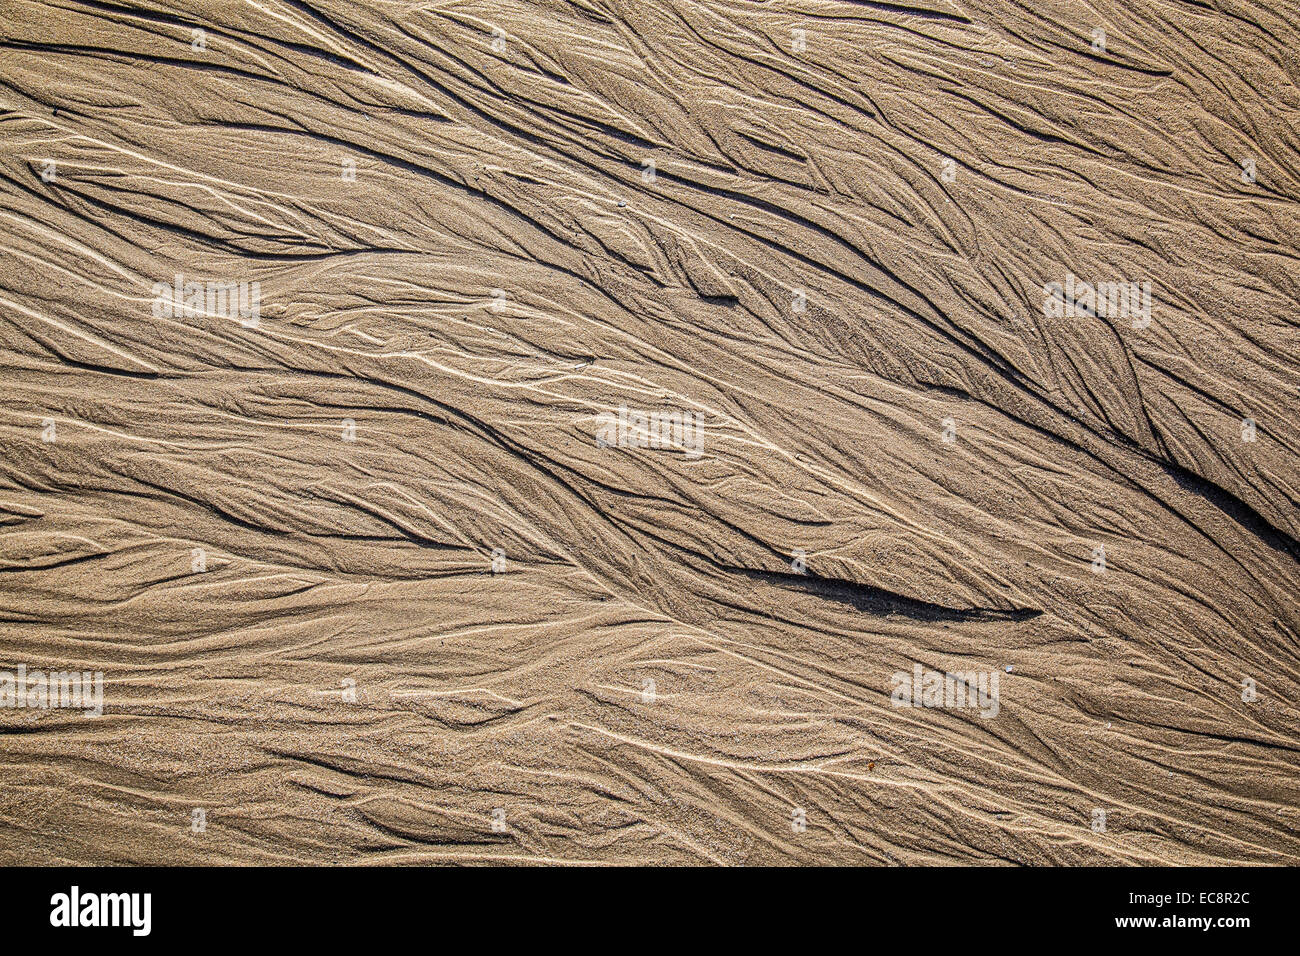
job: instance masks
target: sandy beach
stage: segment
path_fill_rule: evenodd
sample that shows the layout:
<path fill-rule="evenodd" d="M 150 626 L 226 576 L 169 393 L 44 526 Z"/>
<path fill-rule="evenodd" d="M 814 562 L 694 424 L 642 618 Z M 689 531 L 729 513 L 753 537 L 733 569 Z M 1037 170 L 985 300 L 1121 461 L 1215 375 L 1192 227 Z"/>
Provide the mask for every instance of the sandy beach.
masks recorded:
<path fill-rule="evenodd" d="M 1292 0 L 898 0 L 628 0 L 0 2 L 0 864 L 1296 865 L 1300 854 L 1300 19 Z"/>

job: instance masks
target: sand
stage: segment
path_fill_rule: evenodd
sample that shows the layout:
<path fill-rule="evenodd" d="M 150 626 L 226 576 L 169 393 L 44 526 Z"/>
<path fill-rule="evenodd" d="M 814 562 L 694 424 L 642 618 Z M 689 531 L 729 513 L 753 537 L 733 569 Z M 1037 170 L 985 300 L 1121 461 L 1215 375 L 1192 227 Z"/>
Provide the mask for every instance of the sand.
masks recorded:
<path fill-rule="evenodd" d="M 1300 21 L 1291 0 L 1074 0 L 391 2 L 0 3 L 0 863 L 1124 864 L 1296 864 L 1300 797 L 1300 433 Z M 50 671 L 90 674 L 83 699 L 41 692 Z"/>

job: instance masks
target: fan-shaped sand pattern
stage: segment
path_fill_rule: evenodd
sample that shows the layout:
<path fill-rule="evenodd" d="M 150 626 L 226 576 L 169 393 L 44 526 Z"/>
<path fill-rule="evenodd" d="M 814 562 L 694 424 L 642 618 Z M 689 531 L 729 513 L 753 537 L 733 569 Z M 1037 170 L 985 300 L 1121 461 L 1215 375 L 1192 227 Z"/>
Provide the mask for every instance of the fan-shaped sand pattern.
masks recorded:
<path fill-rule="evenodd" d="M 66 708 L 0 708 L 0 859 L 6 863 L 355 862 L 1294 864 L 1300 857 L 1300 542 L 1300 320 L 1300 18 L 1288 0 L 1067 0 L 374 2 L 37 3 L 0 1 L 0 668 L 103 672 L 103 715 Z M 996 678 L 996 708 L 898 706 L 896 676 L 915 670 Z M 1070 308 L 1083 282 L 1136 283 L 1137 297 Z M 161 290 L 204 285 L 193 311 Z"/>

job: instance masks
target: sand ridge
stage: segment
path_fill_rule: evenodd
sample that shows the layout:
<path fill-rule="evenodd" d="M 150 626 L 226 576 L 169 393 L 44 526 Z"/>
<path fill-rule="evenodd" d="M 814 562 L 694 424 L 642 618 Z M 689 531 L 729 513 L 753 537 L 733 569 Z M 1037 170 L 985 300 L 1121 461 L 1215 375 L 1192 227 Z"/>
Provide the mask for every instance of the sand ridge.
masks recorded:
<path fill-rule="evenodd" d="M 1300 796 L 1297 247 L 1300 230 L 1300 21 L 1283 0 L 1113 3 L 539 0 L 500 2 L 0 3 L 0 671 L 102 673 L 103 712 L 6 705 L 0 680 L 0 860 L 7 863 L 1295 864 Z"/>

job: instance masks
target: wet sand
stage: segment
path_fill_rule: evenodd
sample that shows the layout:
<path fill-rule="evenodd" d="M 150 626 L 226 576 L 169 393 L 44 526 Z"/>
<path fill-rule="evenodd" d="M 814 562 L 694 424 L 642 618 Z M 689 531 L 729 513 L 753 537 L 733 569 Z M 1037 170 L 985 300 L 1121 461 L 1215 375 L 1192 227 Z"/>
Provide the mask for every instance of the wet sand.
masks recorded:
<path fill-rule="evenodd" d="M 102 673 L 102 708 L 0 706 L 0 863 L 1296 864 L 1300 811 L 1300 362 L 1300 23 L 1291 2 L 778 2 L 579 0 L 568 2 L 0 3 L 0 671 Z"/>

